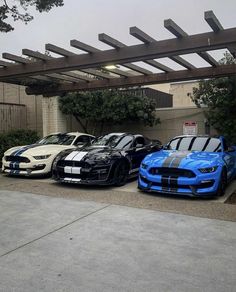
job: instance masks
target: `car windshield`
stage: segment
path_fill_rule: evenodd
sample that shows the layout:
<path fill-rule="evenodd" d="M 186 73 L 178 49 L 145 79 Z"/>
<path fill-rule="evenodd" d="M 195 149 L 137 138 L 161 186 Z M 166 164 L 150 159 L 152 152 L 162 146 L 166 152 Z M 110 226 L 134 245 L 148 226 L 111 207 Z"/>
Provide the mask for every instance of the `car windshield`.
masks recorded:
<path fill-rule="evenodd" d="M 185 136 L 187 137 L 178 137 L 171 140 L 167 146 L 167 148 L 171 150 L 188 151 L 197 151 L 214 152 L 218 152 L 222 151 L 221 142 L 220 138 L 203 137 L 189 136 L 191 137 Z"/>
<path fill-rule="evenodd" d="M 128 149 L 131 145 L 133 140 L 133 136 L 131 135 L 121 135 L 109 134 L 102 137 L 97 138 L 92 144 L 92 146 L 106 146 L 117 149 Z"/>
<path fill-rule="evenodd" d="M 67 145 L 71 145 L 75 137 L 74 135 L 62 134 L 54 134 L 45 137 L 39 141 L 37 142 L 40 144 L 45 145 L 52 144 Z"/>

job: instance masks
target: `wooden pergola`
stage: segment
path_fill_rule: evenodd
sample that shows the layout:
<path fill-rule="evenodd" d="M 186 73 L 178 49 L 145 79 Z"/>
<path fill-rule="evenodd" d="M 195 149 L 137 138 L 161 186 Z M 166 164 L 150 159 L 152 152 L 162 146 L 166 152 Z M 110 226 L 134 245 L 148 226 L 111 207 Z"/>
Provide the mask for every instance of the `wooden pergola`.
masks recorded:
<path fill-rule="evenodd" d="M 98 36 L 100 41 L 109 45 L 113 49 L 105 50 L 101 50 L 76 40 L 71 40 L 69 45 L 85 52 L 81 54 L 75 54 L 75 53 L 51 44 L 46 44 L 46 50 L 57 54 L 61 57 L 55 58 L 49 55 L 27 49 L 22 49 L 22 54 L 28 57 L 17 56 L 9 53 L 3 53 L 2 57 L 13 62 L 0 60 L 0 81 L 15 84 L 25 85 L 27 94 L 32 94 L 48 96 L 52 96 L 61 94 L 71 91 L 89 90 L 113 88 L 123 88 L 150 84 L 154 84 L 228 76 L 236 74 L 236 64 L 224 65 L 218 63 L 208 52 L 220 49 L 228 49 L 233 56 L 236 57 L 236 28 L 224 29 L 212 11 L 207 11 L 204 15 L 205 20 L 213 31 L 194 35 L 189 35 L 176 24 L 173 20 L 169 19 L 164 21 L 164 25 L 175 37 L 170 39 L 158 41 L 141 30 L 136 27 L 130 27 L 130 35 L 143 42 L 140 44 L 127 46 L 119 41 L 103 33 Z M 180 56 L 192 53 L 196 53 L 210 65 L 203 68 L 198 68 Z M 183 70 L 174 70 L 156 60 L 164 57 L 169 58 L 183 67 Z M 155 73 L 133 63 L 141 61 L 157 69 L 161 70 L 161 73 Z M 116 65 L 116 69 L 108 69 L 107 65 Z M 129 70 L 119 69 L 119 66 L 128 68 Z"/>

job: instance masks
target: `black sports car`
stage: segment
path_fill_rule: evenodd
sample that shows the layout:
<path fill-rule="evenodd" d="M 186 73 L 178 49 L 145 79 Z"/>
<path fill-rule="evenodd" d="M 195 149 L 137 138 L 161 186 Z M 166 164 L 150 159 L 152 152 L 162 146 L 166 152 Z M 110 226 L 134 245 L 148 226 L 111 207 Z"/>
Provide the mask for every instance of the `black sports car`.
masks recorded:
<path fill-rule="evenodd" d="M 111 133 L 95 140 L 91 145 L 78 149 L 65 150 L 58 155 L 55 160 L 53 166 L 53 178 L 58 181 L 69 183 L 105 185 L 113 184 L 119 186 L 124 185 L 127 179 L 132 176 L 137 176 L 140 164 L 143 159 L 147 154 L 160 150 L 162 147 L 161 142 L 157 140 L 151 140 L 139 134 L 117 133 Z"/>

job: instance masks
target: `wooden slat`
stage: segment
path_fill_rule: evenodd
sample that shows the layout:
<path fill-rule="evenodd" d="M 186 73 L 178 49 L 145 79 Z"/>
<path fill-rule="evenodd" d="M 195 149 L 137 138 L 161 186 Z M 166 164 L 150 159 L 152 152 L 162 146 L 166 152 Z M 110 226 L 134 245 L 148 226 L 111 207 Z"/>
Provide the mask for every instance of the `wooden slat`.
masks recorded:
<path fill-rule="evenodd" d="M 130 34 L 131 34 L 140 40 L 145 40 L 145 43 L 148 44 L 152 42 L 156 41 L 156 40 L 148 35 L 147 34 L 136 27 L 131 27 L 130 30 Z M 195 66 L 194 66 L 181 57 L 179 56 L 174 56 L 170 58 L 179 64 L 184 67 L 191 70 L 195 68 Z M 162 67 L 165 65 L 160 64 L 160 65 L 159 69 L 164 70 L 162 71 L 168 72 L 175 71 L 170 68 L 165 66 L 166 67 Z"/>
<path fill-rule="evenodd" d="M 86 52 L 91 54 L 97 52 L 101 51 L 101 50 L 94 47 L 81 42 L 77 40 L 71 40 L 70 43 L 71 46 Z M 121 76 L 126 77 L 132 76 L 129 73 L 122 70 L 116 69 L 108 69 L 104 68 L 105 71 Z"/>
<path fill-rule="evenodd" d="M 80 84 L 62 85 L 58 86 L 56 91 L 45 88 L 41 88 L 41 90 L 38 88 L 27 88 L 27 94 L 45 94 L 48 96 L 63 93 L 61 92 L 84 90 L 91 90 L 111 88 L 128 87 L 134 86 L 165 83 L 183 81 L 192 80 L 196 80 L 208 78 L 235 75 L 236 73 L 236 64 L 232 64 L 228 65 L 220 65 L 216 67 L 211 67 L 199 68 L 191 70 L 182 70 L 173 72 L 165 73 L 161 73 L 151 74 L 147 76 L 143 75 L 135 76 L 124 79 L 118 78 L 111 80 L 97 80 L 84 84 Z"/>
<path fill-rule="evenodd" d="M 224 29 L 223 27 L 213 12 L 214 11 L 206 11 L 204 14 L 204 18 L 209 25 L 212 29 L 213 31 L 217 33 L 218 32 Z"/>
<path fill-rule="evenodd" d="M 3 52 L 2 57 L 5 59 L 13 61 L 17 63 L 24 64 L 34 63 L 30 60 L 13 54 L 8 53 L 4 53 Z"/>
<path fill-rule="evenodd" d="M 33 58 L 45 61 L 55 59 L 51 56 L 50 56 L 43 54 L 39 52 L 37 52 L 27 49 L 23 49 L 22 52 L 22 54 L 33 57 Z M 66 76 L 78 79 L 85 81 L 90 81 L 94 79 L 88 77 L 84 75 L 79 74 L 72 72 L 62 72 L 64 73 L 59 73 L 60 75 L 65 76 Z M 60 77 L 59 79 L 61 79 Z"/>
<path fill-rule="evenodd" d="M 111 37 L 106 34 L 102 33 L 101 35 L 100 33 L 98 37 L 100 41 L 105 43 L 112 47 L 113 47 L 118 50 L 122 48 L 127 47 L 126 45 L 115 39 Z M 151 71 L 141 67 L 134 64 L 126 63 L 124 63 L 123 66 L 130 69 L 140 73 L 143 74 L 147 75 L 152 73 Z"/>
<path fill-rule="evenodd" d="M 59 47 L 52 44 L 46 44 L 45 49 L 46 47 L 46 50 L 50 51 L 63 56 L 66 57 L 74 56 L 78 55 L 74 53 Z M 97 70 L 91 69 L 85 69 L 80 71 L 84 71 L 82 72 L 93 75 L 101 78 L 110 79 L 114 78 L 114 77 L 110 75 Z"/>
<path fill-rule="evenodd" d="M 186 37 L 189 35 L 179 27 L 173 20 L 169 19 L 167 20 L 165 20 L 164 23 L 165 28 L 167 29 L 178 38 L 181 38 Z M 218 62 L 210 55 L 206 52 L 198 52 L 198 55 L 211 65 L 213 66 L 217 66 L 218 64 Z M 182 66 L 182 59 L 180 63 Z M 188 68 L 185 66 L 184 66 L 184 67 Z M 176 62 L 178 62 L 177 60 Z"/>
<path fill-rule="evenodd" d="M 0 70 L 0 79 L 9 77 L 11 78 L 44 74 L 84 69 L 105 66 L 109 64 L 121 64 L 139 61 L 142 61 L 166 57 L 170 57 L 182 54 L 196 53 L 208 50 L 222 49 L 236 44 L 236 28 L 229 29 L 226 29 L 217 33 L 211 32 L 199 34 L 182 38 L 181 41 L 177 38 L 159 41 L 151 43 L 147 46 L 146 44 L 135 45 L 122 48 L 118 50 L 113 49 L 99 52 L 92 54 L 86 54 L 71 56 L 66 58 L 58 58 L 44 62 L 36 62 L 20 66 L 20 65 L 7 67 Z"/>
<path fill-rule="evenodd" d="M 7 62 L 2 60 L 0 60 L 0 66 L 2 67 L 6 67 L 10 66 L 15 65 L 15 64 L 11 62 Z"/>
<path fill-rule="evenodd" d="M 208 24 L 212 29 L 213 31 L 217 33 L 218 32 L 224 30 L 224 29 L 217 17 L 215 15 L 213 11 L 206 11 L 204 14 L 204 18 Z M 233 56 L 235 59 L 236 55 L 236 46 L 229 46 L 227 47 L 230 52 Z"/>

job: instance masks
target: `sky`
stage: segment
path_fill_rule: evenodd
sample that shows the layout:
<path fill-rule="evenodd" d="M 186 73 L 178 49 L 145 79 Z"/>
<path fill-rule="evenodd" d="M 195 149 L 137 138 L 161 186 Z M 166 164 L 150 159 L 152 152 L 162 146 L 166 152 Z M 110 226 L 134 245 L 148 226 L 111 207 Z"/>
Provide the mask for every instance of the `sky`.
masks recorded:
<path fill-rule="evenodd" d="M 51 43 L 77 53 L 82 53 L 69 45 L 71 39 L 76 39 L 100 49 L 111 49 L 105 44 L 98 41 L 98 33 L 105 33 L 128 45 L 137 44 L 141 42 L 129 34 L 129 27 L 136 26 L 141 29 L 154 38 L 160 40 L 170 38 L 174 38 L 172 34 L 163 27 L 164 20 L 170 18 L 176 22 L 181 28 L 189 34 L 195 34 L 212 31 L 204 19 L 204 11 L 212 10 L 220 21 L 224 28 L 236 27 L 236 0 L 144 0 L 64 0 L 64 6 L 52 9 L 49 13 L 38 13 L 31 9 L 30 11 L 34 16 L 34 20 L 26 25 L 19 21 L 13 23 L 15 31 L 7 33 L 0 33 L 0 55 L 4 52 L 20 55 L 22 55 L 22 49 L 26 48 L 39 51 L 45 53 L 45 43 Z M 198 67 L 202 67 L 208 64 L 199 57 L 195 55 L 184 55 L 185 59 L 190 61 Z M 170 60 L 162 59 L 163 63 L 175 69 L 182 68 Z M 218 51 L 211 54 L 218 60 L 223 56 L 223 51 Z"/>

